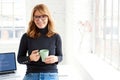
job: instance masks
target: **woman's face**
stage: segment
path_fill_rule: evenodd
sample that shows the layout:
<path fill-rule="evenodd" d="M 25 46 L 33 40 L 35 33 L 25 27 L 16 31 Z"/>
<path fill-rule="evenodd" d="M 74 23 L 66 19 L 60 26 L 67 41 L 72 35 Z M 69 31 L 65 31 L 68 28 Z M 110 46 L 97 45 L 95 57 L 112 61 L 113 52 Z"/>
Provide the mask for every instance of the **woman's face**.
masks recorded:
<path fill-rule="evenodd" d="M 40 14 L 39 10 L 38 12 L 37 10 L 34 14 L 33 18 L 36 25 L 39 29 L 41 29 L 45 28 L 48 23 L 48 16 L 46 15 Z"/>

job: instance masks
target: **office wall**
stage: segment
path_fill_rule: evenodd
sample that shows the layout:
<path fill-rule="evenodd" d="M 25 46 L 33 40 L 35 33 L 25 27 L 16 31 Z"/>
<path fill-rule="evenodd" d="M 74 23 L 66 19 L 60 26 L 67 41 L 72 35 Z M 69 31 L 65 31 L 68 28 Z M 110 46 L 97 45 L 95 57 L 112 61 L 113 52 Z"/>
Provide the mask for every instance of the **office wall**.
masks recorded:
<path fill-rule="evenodd" d="M 68 61 L 66 62 L 71 63 L 71 59 L 75 56 L 74 55 L 80 56 L 80 54 L 84 54 L 90 52 L 92 48 L 92 43 L 91 39 L 92 35 L 92 31 L 90 30 L 92 27 L 92 7 L 91 9 L 92 5 L 92 0 L 74 0 L 76 1 L 70 0 L 71 1 L 67 0 L 66 1 L 66 30 L 65 28 L 66 32 L 66 38 L 65 36 L 66 44 L 66 52 L 65 52 L 67 55 L 67 59 Z"/>
<path fill-rule="evenodd" d="M 67 31 L 65 40 L 67 41 L 65 46 L 66 46 L 67 62 L 68 64 L 73 65 L 75 69 L 77 69 L 78 72 L 81 76 L 83 80 L 93 80 L 93 79 L 86 69 L 81 63 L 79 60 L 80 56 L 83 54 L 87 54 L 91 52 L 92 47 L 92 43 L 91 38 L 92 38 L 92 34 L 91 30 L 87 29 L 86 29 L 89 23 L 91 27 L 92 23 L 92 0 L 73 0 L 75 1 L 71 0 L 66 0 L 66 33 Z"/>

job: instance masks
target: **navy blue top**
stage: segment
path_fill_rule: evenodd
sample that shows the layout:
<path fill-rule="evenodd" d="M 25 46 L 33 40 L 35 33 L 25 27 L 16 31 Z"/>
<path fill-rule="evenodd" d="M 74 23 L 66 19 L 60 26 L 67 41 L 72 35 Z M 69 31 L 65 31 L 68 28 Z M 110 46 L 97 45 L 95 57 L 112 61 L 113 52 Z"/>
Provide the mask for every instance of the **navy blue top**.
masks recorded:
<path fill-rule="evenodd" d="M 40 30 L 41 33 L 43 33 L 43 35 L 39 36 L 41 37 L 35 39 L 31 38 L 25 33 L 23 35 L 20 42 L 18 54 L 17 59 L 20 64 L 25 64 L 27 65 L 27 69 L 26 73 L 33 73 L 44 72 L 42 73 L 47 72 L 58 72 L 57 68 L 57 64 L 62 61 L 62 44 L 60 35 L 56 33 L 56 34 L 51 37 L 46 37 L 48 36 L 44 35 L 45 33 L 46 35 L 46 30 Z M 43 62 L 42 61 L 40 57 L 39 61 L 36 62 L 32 61 L 29 60 L 29 56 L 33 50 L 40 50 L 42 49 L 48 49 L 49 51 L 49 55 L 54 55 L 58 57 L 58 62 L 51 64 L 46 64 Z"/>

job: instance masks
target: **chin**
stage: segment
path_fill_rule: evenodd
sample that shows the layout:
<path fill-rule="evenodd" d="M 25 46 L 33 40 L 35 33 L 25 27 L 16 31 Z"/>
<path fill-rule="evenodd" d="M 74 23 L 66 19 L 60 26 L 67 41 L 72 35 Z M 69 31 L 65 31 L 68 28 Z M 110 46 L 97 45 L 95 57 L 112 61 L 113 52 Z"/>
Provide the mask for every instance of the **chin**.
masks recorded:
<path fill-rule="evenodd" d="M 44 29 L 46 27 L 39 27 L 39 29 Z"/>

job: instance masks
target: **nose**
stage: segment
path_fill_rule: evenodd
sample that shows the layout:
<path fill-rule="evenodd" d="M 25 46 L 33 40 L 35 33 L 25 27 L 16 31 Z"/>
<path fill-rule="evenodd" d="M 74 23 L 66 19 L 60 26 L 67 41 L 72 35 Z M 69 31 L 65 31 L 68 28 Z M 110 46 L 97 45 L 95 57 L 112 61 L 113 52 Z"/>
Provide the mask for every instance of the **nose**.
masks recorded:
<path fill-rule="evenodd" d="M 43 20 L 40 18 L 38 18 L 38 21 L 42 22 Z"/>

